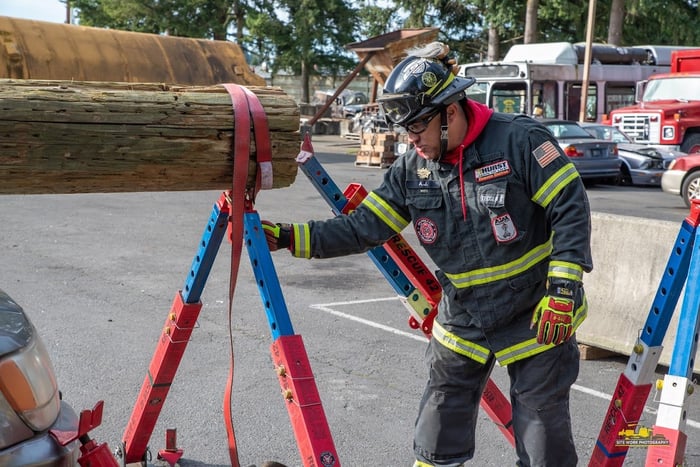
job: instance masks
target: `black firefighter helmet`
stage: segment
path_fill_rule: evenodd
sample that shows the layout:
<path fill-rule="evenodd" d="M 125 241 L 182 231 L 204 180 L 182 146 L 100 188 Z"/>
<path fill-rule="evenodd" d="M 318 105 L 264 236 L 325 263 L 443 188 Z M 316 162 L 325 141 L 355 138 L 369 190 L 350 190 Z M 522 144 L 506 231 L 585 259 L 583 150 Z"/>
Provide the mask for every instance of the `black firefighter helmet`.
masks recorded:
<path fill-rule="evenodd" d="M 444 44 L 436 42 L 414 52 L 399 63 L 391 72 L 385 83 L 382 96 L 377 99 L 382 108 L 386 119 L 391 123 L 404 126 L 415 120 L 439 110 L 465 97 L 464 90 L 474 84 L 475 79 L 470 77 L 456 77 L 457 68 L 453 60 L 446 57 L 450 49 Z"/>

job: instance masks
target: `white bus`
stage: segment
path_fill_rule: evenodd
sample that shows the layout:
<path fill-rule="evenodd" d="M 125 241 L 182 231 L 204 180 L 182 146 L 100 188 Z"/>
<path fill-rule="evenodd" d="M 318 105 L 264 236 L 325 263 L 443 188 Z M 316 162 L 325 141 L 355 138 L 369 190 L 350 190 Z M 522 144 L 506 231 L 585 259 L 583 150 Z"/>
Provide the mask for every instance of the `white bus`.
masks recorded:
<path fill-rule="evenodd" d="M 575 121 L 579 120 L 581 92 L 584 70 L 585 44 L 561 42 L 513 45 L 502 61 L 471 63 L 460 65 L 459 76 L 472 76 L 478 81 L 467 90 L 467 96 L 500 112 L 536 114 L 541 110 L 544 118 L 556 118 Z M 612 109 L 635 104 L 635 83 L 646 80 L 651 74 L 670 71 L 670 51 L 683 47 L 661 46 L 646 46 L 618 47 L 596 44 L 591 47 L 591 60 L 585 117 L 586 121 L 603 121 Z"/>

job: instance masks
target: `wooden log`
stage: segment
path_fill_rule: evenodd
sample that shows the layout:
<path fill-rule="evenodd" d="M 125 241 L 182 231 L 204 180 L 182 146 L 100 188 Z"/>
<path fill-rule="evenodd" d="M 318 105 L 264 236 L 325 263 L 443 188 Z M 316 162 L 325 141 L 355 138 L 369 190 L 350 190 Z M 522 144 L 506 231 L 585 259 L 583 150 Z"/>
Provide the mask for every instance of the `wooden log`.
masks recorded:
<path fill-rule="evenodd" d="M 222 86 L 170 86 L 161 84 L 22 80 L 0 80 L 0 179 L 0 194 L 12 194 L 212 190 L 226 190 L 231 186 L 233 161 L 233 111 L 230 96 Z M 250 90 L 258 97 L 267 115 L 273 161 L 273 189 L 289 186 L 295 180 L 297 169 L 294 159 L 299 149 L 299 112 L 297 104 L 279 88 L 250 86 Z M 251 128 L 251 155 L 248 183 L 253 184 L 256 172 L 254 136 Z"/>

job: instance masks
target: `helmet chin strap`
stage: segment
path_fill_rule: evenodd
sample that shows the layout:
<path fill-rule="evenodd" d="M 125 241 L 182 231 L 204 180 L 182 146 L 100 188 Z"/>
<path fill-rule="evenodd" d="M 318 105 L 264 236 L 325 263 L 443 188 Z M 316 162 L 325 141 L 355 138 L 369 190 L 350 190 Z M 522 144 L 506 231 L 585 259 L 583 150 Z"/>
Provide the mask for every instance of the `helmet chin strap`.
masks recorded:
<path fill-rule="evenodd" d="M 441 128 L 440 126 L 441 136 L 440 153 L 436 161 L 439 162 L 446 153 L 447 149 L 448 141 L 447 113 L 446 106 L 441 109 Z"/>

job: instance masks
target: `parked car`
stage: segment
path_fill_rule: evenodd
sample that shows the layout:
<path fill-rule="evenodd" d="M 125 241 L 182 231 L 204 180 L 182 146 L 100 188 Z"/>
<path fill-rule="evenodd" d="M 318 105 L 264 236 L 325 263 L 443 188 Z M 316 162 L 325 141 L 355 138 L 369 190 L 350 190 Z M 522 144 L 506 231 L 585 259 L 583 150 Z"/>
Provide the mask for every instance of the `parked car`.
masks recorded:
<path fill-rule="evenodd" d="M 0 420 L 0 465 L 7 467 L 31 466 L 36 467 L 67 467 L 77 465 L 81 455 L 80 448 L 81 443 L 77 440 L 63 446 L 49 431 L 68 432 L 78 430 L 78 417 L 73 409 L 61 399 L 51 361 L 42 340 L 22 308 L 0 289 Z"/>
<path fill-rule="evenodd" d="M 661 186 L 661 178 L 664 172 L 675 158 L 686 154 L 679 151 L 673 151 L 635 142 L 626 134 L 618 128 L 613 126 L 595 123 L 579 123 L 583 128 L 597 138 L 615 142 L 618 146 L 618 154 L 622 161 L 621 172 L 618 183 L 622 185 L 634 185 Z"/>
<path fill-rule="evenodd" d="M 700 199 L 700 152 L 678 157 L 673 160 L 662 176 L 661 183 L 661 187 L 664 192 L 676 195 L 680 195 L 687 207 L 690 207 L 692 199 Z"/>
<path fill-rule="evenodd" d="M 343 118 L 352 118 L 359 113 L 361 113 L 369 102 L 369 98 L 364 92 L 356 91 L 344 90 L 337 99 L 337 103 L 340 107 L 340 113 Z"/>
<path fill-rule="evenodd" d="M 557 140 L 560 146 L 576 167 L 582 179 L 587 182 L 595 182 L 616 183 L 620 175 L 622 162 L 618 155 L 617 143 L 610 141 L 596 138 L 576 122 L 563 120 L 542 120 L 543 124 L 549 129 Z"/>

